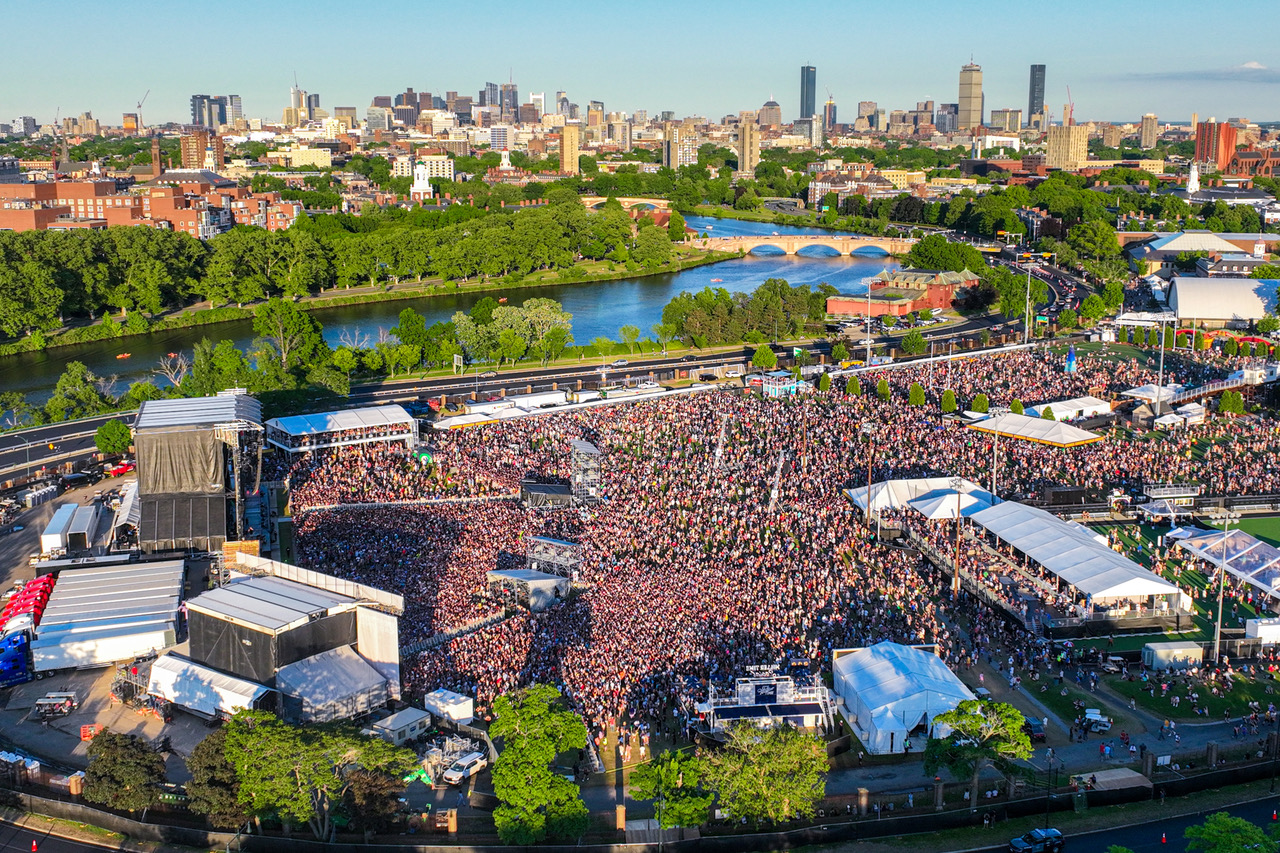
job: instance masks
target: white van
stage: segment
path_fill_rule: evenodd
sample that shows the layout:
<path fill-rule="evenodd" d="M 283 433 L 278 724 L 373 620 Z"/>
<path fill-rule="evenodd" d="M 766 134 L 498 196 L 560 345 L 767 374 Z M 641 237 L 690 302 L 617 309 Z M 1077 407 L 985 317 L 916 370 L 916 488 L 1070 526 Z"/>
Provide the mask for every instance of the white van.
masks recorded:
<path fill-rule="evenodd" d="M 450 785 L 459 785 L 465 780 L 477 774 L 487 766 L 488 762 L 487 758 L 483 753 L 473 752 L 462 756 L 448 769 L 443 773 L 443 780 Z"/>

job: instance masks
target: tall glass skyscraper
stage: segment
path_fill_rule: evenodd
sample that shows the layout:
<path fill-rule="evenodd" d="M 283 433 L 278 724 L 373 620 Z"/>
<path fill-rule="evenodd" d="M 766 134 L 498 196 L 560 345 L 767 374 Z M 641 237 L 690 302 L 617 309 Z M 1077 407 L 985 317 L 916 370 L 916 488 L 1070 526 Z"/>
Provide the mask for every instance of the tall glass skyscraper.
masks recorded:
<path fill-rule="evenodd" d="M 801 71 L 800 106 L 799 118 L 813 118 L 816 113 L 816 66 L 802 66 Z"/>
<path fill-rule="evenodd" d="M 1032 121 L 1032 117 L 1045 111 L 1045 64 L 1032 64 L 1030 68 L 1029 94 L 1028 107 L 1025 120 L 1029 126 Z"/>

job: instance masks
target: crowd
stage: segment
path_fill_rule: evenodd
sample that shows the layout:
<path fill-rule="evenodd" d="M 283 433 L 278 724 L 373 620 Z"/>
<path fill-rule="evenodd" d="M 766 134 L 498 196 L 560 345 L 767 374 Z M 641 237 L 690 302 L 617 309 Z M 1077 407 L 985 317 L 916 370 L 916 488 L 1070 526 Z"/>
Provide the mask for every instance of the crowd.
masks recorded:
<path fill-rule="evenodd" d="M 937 644 L 950 664 L 963 669 L 984 656 L 1000 669 L 1048 663 L 1049 652 L 1028 642 L 1025 629 L 998 597 L 948 594 L 949 579 L 913 549 L 879 543 L 841 490 L 865 485 L 869 453 L 873 479 L 956 474 L 986 484 L 992 474 L 992 439 L 939 417 L 938 400 L 949 386 L 965 405 L 980 392 L 997 404 L 1041 402 L 1092 393 L 1105 397 L 1156 379 L 1151 369 L 1084 355 L 1073 375 L 1043 352 L 958 361 L 951 367 L 909 367 L 885 372 L 892 398 L 831 392 L 784 400 L 717 392 L 532 417 L 433 435 L 432 463 L 424 466 L 400 447 L 372 445 L 301 455 L 277 473 L 291 482 L 294 507 L 302 509 L 295 542 L 300 563 L 404 594 L 409 608 L 401 627 L 404 646 L 501 611 L 485 589 L 484 571 L 520 565 L 527 536 L 548 535 L 583 543 L 582 593 L 541 614 L 520 613 L 404 661 L 406 691 L 414 695 L 442 686 L 475 696 L 482 715 L 497 695 L 534 680 L 560 685 L 599 737 L 608 723 L 679 725 L 711 683 L 727 684 L 753 664 L 767 663 L 818 672 L 834 650 L 887 640 Z M 1008 439 L 1000 443 L 1000 493 L 1032 493 L 1047 485 L 1134 486 L 1149 480 L 1196 479 L 1206 468 L 1198 458 L 1210 444 L 1221 489 L 1251 492 L 1280 491 L 1279 475 L 1259 456 L 1280 449 L 1280 432 L 1271 420 L 1213 421 L 1160 440 L 1112 436 L 1102 443 L 1066 450 Z M 570 475 L 569 439 L 584 437 L 605 451 L 603 503 L 557 514 L 527 511 L 508 498 L 525 476 L 548 480 Z M 1220 368 L 1205 359 L 1170 357 L 1165 373 L 1170 382 L 1212 378 Z M 401 501 L 437 495 L 488 499 L 426 505 L 304 511 L 324 504 Z M 964 569 L 980 576 L 1002 558 L 969 542 Z M 949 527 L 924 525 L 919 516 L 906 520 L 946 555 Z M 930 389 L 926 406 L 909 407 L 905 388 L 916 381 Z M 1042 579 L 1026 566 L 1030 586 Z"/>

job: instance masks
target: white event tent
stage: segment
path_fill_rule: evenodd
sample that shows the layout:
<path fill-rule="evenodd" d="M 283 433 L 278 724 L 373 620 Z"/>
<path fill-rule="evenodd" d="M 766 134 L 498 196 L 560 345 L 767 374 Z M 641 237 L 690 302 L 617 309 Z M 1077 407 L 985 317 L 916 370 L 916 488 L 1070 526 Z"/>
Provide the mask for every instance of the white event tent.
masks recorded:
<path fill-rule="evenodd" d="M 974 514 L 971 520 L 1047 569 L 1063 581 L 1094 601 L 1131 600 L 1155 596 L 1180 596 L 1178 587 L 1112 550 L 1103 539 L 1081 525 L 1065 521 L 1043 510 L 1015 502 L 1008 501 Z"/>
<path fill-rule="evenodd" d="M 937 715 L 952 710 L 962 701 L 975 699 L 974 695 L 935 653 L 886 641 L 873 646 L 854 650 L 838 650 L 834 653 L 833 668 L 834 690 L 841 700 L 841 709 L 861 743 L 873 754 L 901 753 L 908 738 L 919 737 L 917 749 L 923 750 L 928 736 L 945 736 L 947 731 L 934 731 L 933 720 Z"/>
<path fill-rule="evenodd" d="M 988 433 L 996 433 L 1009 438 L 1025 440 L 1062 447 L 1071 447 L 1103 440 L 1104 436 L 1056 421 L 1016 414 L 1009 412 L 969 424 L 969 428 Z"/>
<path fill-rule="evenodd" d="M 939 513 L 936 518 L 954 518 L 957 490 L 961 495 L 961 515 L 965 516 L 992 503 L 990 493 L 971 481 L 960 478 L 941 477 L 881 481 L 871 486 L 871 511 L 876 512 L 901 508 L 909 505 L 931 518 L 936 517 L 924 508 Z M 867 508 L 867 487 L 845 489 L 845 496 L 865 512 Z"/>
<path fill-rule="evenodd" d="M 1236 576 L 1271 595 L 1280 597 L 1280 549 L 1258 539 L 1250 534 L 1237 529 L 1225 534 L 1221 531 L 1194 531 L 1194 535 L 1179 539 L 1177 546 L 1187 552 L 1215 566 L 1225 565 L 1229 574 Z"/>

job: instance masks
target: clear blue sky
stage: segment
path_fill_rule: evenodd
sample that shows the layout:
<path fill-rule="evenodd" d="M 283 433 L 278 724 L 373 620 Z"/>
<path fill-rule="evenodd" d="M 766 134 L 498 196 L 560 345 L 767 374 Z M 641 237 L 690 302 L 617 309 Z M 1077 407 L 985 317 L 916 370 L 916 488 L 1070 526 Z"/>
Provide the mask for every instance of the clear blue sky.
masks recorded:
<path fill-rule="evenodd" d="M 958 68 L 972 57 L 983 67 L 987 109 L 1026 108 L 1029 64 L 1047 64 L 1047 99 L 1057 117 L 1071 87 L 1078 119 L 1135 120 L 1149 110 L 1172 122 L 1199 116 L 1280 119 L 1280 43 L 1274 37 L 1275 0 L 1239 0 L 1221 9 L 1200 0 L 1133 0 L 1125 5 L 1093 0 L 999 6 L 931 0 L 904 3 L 800 2 L 705 0 L 692 4 L 566 0 L 454 4 L 393 0 L 368 5 L 330 0 L 208 3 L 132 0 L 116 4 L 67 0 L 53 9 L 43 0 L 9 0 L 0 121 L 26 114 L 48 123 L 59 106 L 64 116 L 87 110 L 112 125 L 150 88 L 145 121 L 187 120 L 191 93 L 242 94 L 246 115 L 279 118 L 296 71 L 301 88 L 321 94 L 323 106 L 368 106 L 373 95 L 404 90 L 474 94 L 487 81 L 502 82 L 512 73 L 521 93 L 565 89 L 573 101 L 603 100 L 609 110 L 665 110 L 716 117 L 760 106 L 772 93 L 788 121 L 797 115 L 800 65 L 817 66 L 819 104 L 829 88 L 844 120 L 855 115 L 858 100 L 874 100 L 886 109 L 912 108 L 917 100 L 956 101 Z"/>

